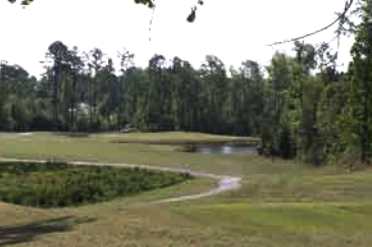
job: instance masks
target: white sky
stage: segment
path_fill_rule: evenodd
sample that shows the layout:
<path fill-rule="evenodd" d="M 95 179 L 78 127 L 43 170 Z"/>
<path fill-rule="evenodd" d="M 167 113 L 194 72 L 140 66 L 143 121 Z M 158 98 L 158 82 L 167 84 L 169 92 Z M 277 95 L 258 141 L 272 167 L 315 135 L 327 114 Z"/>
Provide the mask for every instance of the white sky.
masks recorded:
<path fill-rule="evenodd" d="M 11 64 L 16 63 L 22 66 L 35 76 L 44 71 L 39 61 L 43 60 L 48 47 L 53 41 L 60 40 L 70 47 L 75 45 L 86 52 L 95 47 L 101 48 L 105 54 L 116 58 L 117 52 L 125 48 L 135 53 L 135 65 L 146 66 L 149 59 L 154 53 L 163 54 L 169 59 L 175 56 L 188 60 L 197 68 L 204 60 L 207 54 L 215 55 L 222 59 L 227 67 L 231 65 L 238 67 L 242 61 L 248 59 L 255 60 L 264 65 L 268 63 L 275 50 L 290 51 L 293 45 L 280 46 L 273 48 L 264 45 L 268 43 L 297 36 L 312 31 L 329 23 L 335 18 L 335 12 L 343 9 L 344 1 L 336 0 L 205 0 L 205 5 L 199 9 L 195 23 L 191 24 L 186 22 L 186 18 L 196 0 L 158 0 L 151 35 L 148 27 L 153 12 L 142 5 L 136 5 L 133 0 L 37 0 L 26 8 L 10 4 L 5 0 L 0 0 L 0 59 L 8 60 Z M 351 39 L 343 39 L 340 49 L 341 54 L 340 62 L 348 62 Z M 335 35 L 331 30 L 305 41 L 315 43 L 331 40 Z"/>

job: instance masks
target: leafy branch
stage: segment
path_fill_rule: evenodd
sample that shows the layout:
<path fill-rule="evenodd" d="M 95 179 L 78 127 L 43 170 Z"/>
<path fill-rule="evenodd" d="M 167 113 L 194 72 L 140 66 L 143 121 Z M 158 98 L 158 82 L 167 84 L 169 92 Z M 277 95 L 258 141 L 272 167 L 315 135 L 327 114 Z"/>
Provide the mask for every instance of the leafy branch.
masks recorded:
<path fill-rule="evenodd" d="M 339 13 L 337 18 L 327 25 L 321 28 L 309 33 L 293 38 L 268 44 L 267 46 L 275 46 L 302 40 L 309 37 L 316 35 L 329 29 L 337 24 L 339 24 L 339 26 L 336 32 L 339 37 L 343 32 L 344 30 L 344 25 L 347 24 L 351 25 L 352 24 L 349 20 L 348 15 L 349 12 L 351 12 L 351 9 L 354 3 L 354 0 L 346 0 L 344 9 L 342 13 Z"/>

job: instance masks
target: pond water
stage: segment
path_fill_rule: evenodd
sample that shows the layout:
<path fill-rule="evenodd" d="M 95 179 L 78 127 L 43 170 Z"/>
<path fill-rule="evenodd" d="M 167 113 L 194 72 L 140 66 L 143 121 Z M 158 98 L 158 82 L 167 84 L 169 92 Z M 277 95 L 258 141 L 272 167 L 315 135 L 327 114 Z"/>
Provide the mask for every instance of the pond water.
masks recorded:
<path fill-rule="evenodd" d="M 199 145 L 195 145 L 193 148 L 193 152 L 197 153 L 208 154 L 220 154 L 227 155 L 234 154 L 255 155 L 257 154 L 257 150 L 256 146 L 252 145 L 242 144 L 227 144 L 215 145 L 201 144 Z"/>

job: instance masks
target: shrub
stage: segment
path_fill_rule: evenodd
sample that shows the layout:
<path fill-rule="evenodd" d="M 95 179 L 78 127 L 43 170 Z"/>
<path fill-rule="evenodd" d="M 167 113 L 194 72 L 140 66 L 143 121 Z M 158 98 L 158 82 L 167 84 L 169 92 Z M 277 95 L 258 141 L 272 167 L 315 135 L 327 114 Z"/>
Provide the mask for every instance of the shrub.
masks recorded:
<path fill-rule="evenodd" d="M 56 207 L 77 206 L 89 203 L 94 203 L 111 200 L 115 198 L 127 196 L 150 190 L 167 187 L 184 181 L 192 177 L 187 174 L 179 174 L 168 172 L 161 172 L 135 168 L 131 169 L 127 168 L 101 167 L 89 166 L 71 166 L 60 163 L 34 164 L 11 164 L 8 163 L 0 165 L 0 200 L 5 202 L 28 206 L 40 207 L 45 208 Z"/>

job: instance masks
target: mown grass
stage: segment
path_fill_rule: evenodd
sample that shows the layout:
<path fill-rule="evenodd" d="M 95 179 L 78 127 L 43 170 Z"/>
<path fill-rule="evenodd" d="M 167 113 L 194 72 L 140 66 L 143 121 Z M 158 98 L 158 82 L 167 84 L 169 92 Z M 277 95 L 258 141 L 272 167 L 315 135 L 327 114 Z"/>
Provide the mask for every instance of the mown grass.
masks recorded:
<path fill-rule="evenodd" d="M 119 136 L 116 134 L 109 134 L 103 135 L 107 138 L 111 139 L 110 141 L 114 143 L 129 143 L 163 145 L 173 145 L 196 144 L 215 144 L 234 143 L 257 144 L 259 140 L 258 138 L 246 137 L 239 137 L 220 135 L 215 135 L 200 133 L 174 132 L 160 132 L 158 133 L 131 133 Z"/>
<path fill-rule="evenodd" d="M 357 246 L 368 247 L 372 246 L 372 171 L 368 169 L 350 173 L 338 167 L 313 168 L 294 161 L 274 160 L 266 159 L 256 156 L 234 155 L 209 155 L 178 152 L 173 145 L 146 145 L 146 141 L 192 138 L 196 141 L 202 142 L 209 138 L 201 134 L 184 133 L 140 134 L 127 135 L 117 134 L 92 135 L 85 137 L 71 137 L 46 133 L 38 133 L 31 136 L 22 136 L 11 134 L 0 134 L 0 156 L 14 158 L 101 161 L 107 162 L 144 164 L 169 167 L 178 167 L 226 175 L 241 176 L 243 185 L 240 190 L 227 193 L 210 198 L 173 204 L 155 205 L 149 202 L 164 198 L 193 193 L 207 190 L 214 185 L 212 181 L 196 179 L 167 188 L 143 193 L 137 196 L 116 199 L 108 202 L 75 208 L 43 210 L 0 204 L 1 220 L 0 227 L 24 225 L 34 221 L 66 216 L 95 218 L 95 221 L 79 225 L 67 232 L 42 235 L 30 242 L 23 242 L 20 246 L 201 246 L 269 246 L 276 247 L 321 246 L 336 247 Z M 142 138 L 142 143 L 113 143 L 113 140 L 129 138 Z"/>
<path fill-rule="evenodd" d="M 217 204 L 197 206 L 190 209 L 183 208 L 178 210 L 189 217 L 202 218 L 209 221 L 209 224 L 220 224 L 220 226 L 237 230 L 243 233 L 248 233 L 254 231 L 267 231 L 289 233 L 320 233 L 330 231 L 339 231 L 345 234 L 354 234 L 364 230 L 371 229 L 372 225 L 372 211 L 371 204 L 366 204 L 362 205 L 356 204 L 326 204 L 321 205 L 316 203 L 267 203 L 263 204 L 237 203 L 229 204 Z"/>
<path fill-rule="evenodd" d="M 228 232 L 237 239 L 244 239 L 247 242 L 226 240 L 226 242 L 234 246 L 273 246 L 370 246 L 372 239 L 370 232 L 372 225 L 372 204 L 363 204 L 355 203 L 348 204 L 295 203 L 269 203 L 257 204 L 238 202 L 240 203 L 230 203 L 205 205 L 186 208 L 187 207 L 179 207 L 172 209 L 187 218 L 191 219 L 206 227 L 213 225 L 226 236 Z"/>

